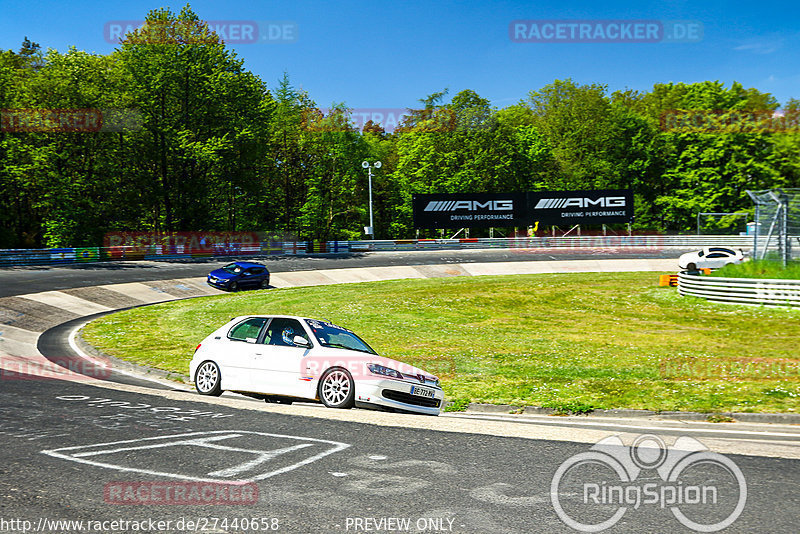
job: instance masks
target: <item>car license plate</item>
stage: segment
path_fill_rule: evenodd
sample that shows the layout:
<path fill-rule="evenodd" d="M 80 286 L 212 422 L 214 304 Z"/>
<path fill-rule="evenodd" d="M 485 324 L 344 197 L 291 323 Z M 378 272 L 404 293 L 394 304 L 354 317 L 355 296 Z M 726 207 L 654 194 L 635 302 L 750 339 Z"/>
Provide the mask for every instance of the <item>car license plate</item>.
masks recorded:
<path fill-rule="evenodd" d="M 412 386 L 411 390 L 411 394 L 423 397 L 430 398 L 434 398 L 434 391 L 430 389 L 416 386 Z"/>

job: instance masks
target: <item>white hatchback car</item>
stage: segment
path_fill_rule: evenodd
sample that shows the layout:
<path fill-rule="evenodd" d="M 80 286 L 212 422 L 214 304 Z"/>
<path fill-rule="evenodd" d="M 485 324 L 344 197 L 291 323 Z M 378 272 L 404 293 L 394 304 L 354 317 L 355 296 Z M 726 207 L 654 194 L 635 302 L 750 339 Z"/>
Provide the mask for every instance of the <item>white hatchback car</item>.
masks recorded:
<path fill-rule="evenodd" d="M 703 268 L 720 268 L 730 263 L 741 263 L 745 261 L 745 257 L 742 250 L 723 247 L 706 247 L 699 251 L 682 254 L 679 258 L 679 268 L 691 271 L 696 271 Z"/>
<path fill-rule="evenodd" d="M 379 355 L 353 332 L 325 321 L 293 316 L 244 316 L 235 318 L 205 338 L 197 347 L 190 363 L 190 373 L 199 394 L 219 396 L 224 390 L 241 392 L 273 402 L 291 403 L 296 400 L 316 400 L 331 408 L 372 407 L 431 415 L 440 414 L 443 395 L 438 378 L 420 369 Z"/>

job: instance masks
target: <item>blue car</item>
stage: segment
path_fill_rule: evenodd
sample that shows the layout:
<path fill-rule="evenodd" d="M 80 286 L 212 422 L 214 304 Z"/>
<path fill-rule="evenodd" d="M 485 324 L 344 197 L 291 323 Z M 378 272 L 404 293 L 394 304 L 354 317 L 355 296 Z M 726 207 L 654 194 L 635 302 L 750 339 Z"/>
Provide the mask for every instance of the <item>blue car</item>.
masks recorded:
<path fill-rule="evenodd" d="M 213 287 L 228 291 L 236 291 L 240 289 L 251 288 L 258 288 L 265 289 L 269 287 L 270 281 L 270 274 L 266 266 L 262 264 L 253 262 L 244 262 L 238 261 L 229 264 L 219 269 L 214 270 L 208 274 L 207 283 Z"/>

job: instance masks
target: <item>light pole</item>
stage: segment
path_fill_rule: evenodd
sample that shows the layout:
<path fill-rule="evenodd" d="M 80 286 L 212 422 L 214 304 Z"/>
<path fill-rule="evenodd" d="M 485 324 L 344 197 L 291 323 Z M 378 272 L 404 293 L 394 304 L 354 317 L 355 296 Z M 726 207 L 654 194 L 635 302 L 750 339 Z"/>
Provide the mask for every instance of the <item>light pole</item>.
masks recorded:
<path fill-rule="evenodd" d="M 368 170 L 368 180 L 369 202 L 369 226 L 365 228 L 365 234 L 370 235 L 374 240 L 373 204 L 372 199 L 372 170 L 381 168 L 382 164 L 380 161 L 376 161 L 374 164 L 370 165 L 368 161 L 363 161 L 361 167 Z"/>

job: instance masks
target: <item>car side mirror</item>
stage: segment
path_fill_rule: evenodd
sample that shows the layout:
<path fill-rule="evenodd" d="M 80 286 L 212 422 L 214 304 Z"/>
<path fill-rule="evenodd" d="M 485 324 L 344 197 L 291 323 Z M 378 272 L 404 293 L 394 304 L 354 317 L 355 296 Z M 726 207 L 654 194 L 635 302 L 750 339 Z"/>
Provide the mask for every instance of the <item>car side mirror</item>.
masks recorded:
<path fill-rule="evenodd" d="M 292 340 L 294 345 L 297 346 L 306 348 L 310 348 L 312 343 L 304 338 L 304 337 L 297 335 Z"/>

